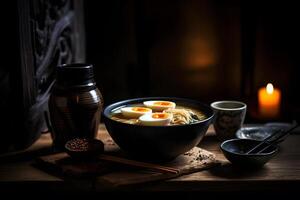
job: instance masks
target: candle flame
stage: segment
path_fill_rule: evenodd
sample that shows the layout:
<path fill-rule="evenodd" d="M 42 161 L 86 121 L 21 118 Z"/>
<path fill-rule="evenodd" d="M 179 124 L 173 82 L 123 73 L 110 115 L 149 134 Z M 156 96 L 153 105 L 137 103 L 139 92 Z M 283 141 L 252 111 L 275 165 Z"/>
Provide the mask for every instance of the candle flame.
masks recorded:
<path fill-rule="evenodd" d="M 272 94 L 274 89 L 273 85 L 270 83 L 268 83 L 266 87 L 266 90 L 268 94 Z"/>

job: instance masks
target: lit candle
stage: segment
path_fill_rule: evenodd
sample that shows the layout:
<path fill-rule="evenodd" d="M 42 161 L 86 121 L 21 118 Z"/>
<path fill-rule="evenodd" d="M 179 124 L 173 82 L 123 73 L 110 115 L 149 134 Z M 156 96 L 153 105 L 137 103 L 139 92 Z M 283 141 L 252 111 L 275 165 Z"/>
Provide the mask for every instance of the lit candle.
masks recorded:
<path fill-rule="evenodd" d="M 259 110 L 260 114 L 262 117 L 271 118 L 277 117 L 279 115 L 280 109 L 281 93 L 279 89 L 274 88 L 272 84 L 270 83 L 268 83 L 266 87 L 260 88 L 258 94 L 259 106 Z"/>

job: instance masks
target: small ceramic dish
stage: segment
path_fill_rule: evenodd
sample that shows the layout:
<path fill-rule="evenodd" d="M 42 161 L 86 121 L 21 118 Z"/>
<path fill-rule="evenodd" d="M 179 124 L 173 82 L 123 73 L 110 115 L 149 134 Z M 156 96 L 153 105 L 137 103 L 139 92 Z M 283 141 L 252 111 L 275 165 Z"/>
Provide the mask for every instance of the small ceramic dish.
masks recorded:
<path fill-rule="evenodd" d="M 267 123 L 267 124 L 259 126 L 249 126 L 240 128 L 236 133 L 236 137 L 240 139 L 251 139 L 259 141 L 262 141 L 271 135 L 280 130 L 284 130 L 282 131 L 289 129 L 291 126 L 291 124 L 287 123 Z"/>
<path fill-rule="evenodd" d="M 65 149 L 68 154 L 73 158 L 80 159 L 88 159 L 96 156 L 104 152 L 104 146 L 103 142 L 97 139 L 76 138 L 75 138 L 70 140 L 65 144 Z"/>
<path fill-rule="evenodd" d="M 289 123 L 277 122 L 269 122 L 271 123 L 267 123 L 263 126 L 270 127 L 280 129 L 286 130 L 290 128 L 290 127 L 293 125 Z"/>
<path fill-rule="evenodd" d="M 254 168 L 255 167 L 261 167 L 265 164 L 277 154 L 278 150 L 278 146 L 274 145 L 271 146 L 262 153 L 256 154 L 246 154 L 246 152 L 255 146 L 260 143 L 260 141 L 248 139 L 230 139 L 232 140 L 227 140 L 222 143 L 220 147 L 224 155 L 232 164 L 244 167 Z"/>
<path fill-rule="evenodd" d="M 273 134 L 275 132 L 279 130 L 279 128 L 275 127 L 277 128 L 266 126 L 253 126 L 249 127 L 243 127 L 239 129 L 236 133 L 236 137 L 240 139 L 250 139 L 254 140 L 261 141 Z"/>

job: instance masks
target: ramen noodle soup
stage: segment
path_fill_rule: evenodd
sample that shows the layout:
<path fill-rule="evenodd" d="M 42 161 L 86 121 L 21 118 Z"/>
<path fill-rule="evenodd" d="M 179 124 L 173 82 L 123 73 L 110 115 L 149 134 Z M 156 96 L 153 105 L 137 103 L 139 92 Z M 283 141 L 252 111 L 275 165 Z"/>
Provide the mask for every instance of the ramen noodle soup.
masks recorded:
<path fill-rule="evenodd" d="M 125 107 L 117 108 L 112 111 L 110 118 L 116 121 L 124 123 L 131 124 L 149 126 L 169 126 L 191 124 L 196 123 L 203 120 L 207 118 L 205 114 L 199 110 L 192 108 L 184 106 L 177 106 L 174 102 L 168 101 L 148 101 L 141 104 L 132 104 Z"/>

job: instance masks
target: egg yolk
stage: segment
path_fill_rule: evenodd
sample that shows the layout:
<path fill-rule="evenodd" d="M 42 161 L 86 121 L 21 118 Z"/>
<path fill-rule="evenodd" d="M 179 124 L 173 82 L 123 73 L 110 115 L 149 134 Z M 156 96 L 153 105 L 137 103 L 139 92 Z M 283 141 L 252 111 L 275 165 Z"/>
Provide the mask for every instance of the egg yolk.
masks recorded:
<path fill-rule="evenodd" d="M 163 106 L 168 106 L 172 104 L 169 102 L 155 102 L 154 105 Z"/>
<path fill-rule="evenodd" d="M 168 118 L 169 115 L 165 113 L 156 113 L 152 115 L 152 118 L 157 119 L 164 119 Z"/>
<path fill-rule="evenodd" d="M 139 107 L 136 107 L 132 108 L 132 111 L 141 112 L 148 112 L 149 110 L 150 109 Z"/>

